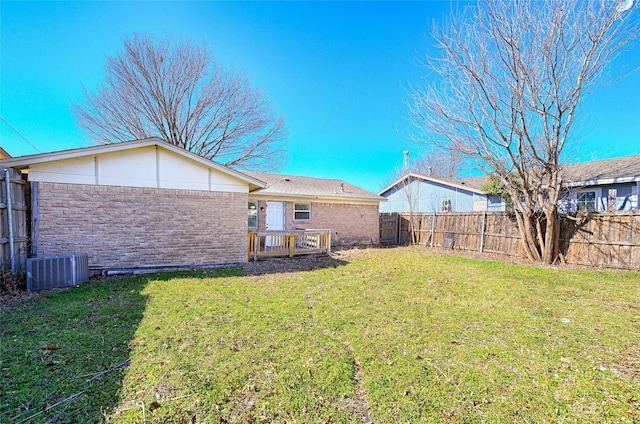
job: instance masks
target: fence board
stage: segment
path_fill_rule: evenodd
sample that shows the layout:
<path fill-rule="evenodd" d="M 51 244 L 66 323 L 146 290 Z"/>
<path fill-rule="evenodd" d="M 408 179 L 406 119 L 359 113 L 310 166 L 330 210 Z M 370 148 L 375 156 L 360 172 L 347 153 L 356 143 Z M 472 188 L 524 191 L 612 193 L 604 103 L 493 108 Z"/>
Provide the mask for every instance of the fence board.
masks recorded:
<path fill-rule="evenodd" d="M 640 210 L 610 212 L 595 214 L 573 214 L 560 217 L 560 251 L 562 260 L 567 263 L 581 265 L 640 270 Z M 429 246 L 442 246 L 445 232 L 450 231 L 455 233 L 454 249 L 473 251 L 492 253 L 513 257 L 524 257 L 521 244 L 521 237 L 514 214 L 505 212 L 485 212 L 483 232 L 483 212 L 453 213 L 441 213 L 399 214 L 399 231 L 398 244 L 409 244 L 414 243 Z M 411 232 L 410 219 L 414 224 Z"/>
<path fill-rule="evenodd" d="M 28 232 L 27 221 L 28 213 L 26 191 L 26 183 L 21 177 L 21 173 L 13 169 L 9 169 L 10 190 L 11 194 L 11 216 L 13 235 L 14 258 L 17 271 L 23 271 L 25 268 L 28 249 Z M 7 192 L 4 172 L 4 168 L 0 168 L 0 270 L 11 270 L 11 259 L 9 239 L 9 220 L 7 210 Z"/>

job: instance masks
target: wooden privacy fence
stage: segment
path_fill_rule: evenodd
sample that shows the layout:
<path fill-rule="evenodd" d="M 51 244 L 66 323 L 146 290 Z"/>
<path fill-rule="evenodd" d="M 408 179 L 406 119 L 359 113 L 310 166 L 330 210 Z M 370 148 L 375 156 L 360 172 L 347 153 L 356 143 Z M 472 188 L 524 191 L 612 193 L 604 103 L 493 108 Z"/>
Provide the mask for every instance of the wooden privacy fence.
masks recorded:
<path fill-rule="evenodd" d="M 0 167 L 0 271 L 21 272 L 25 270 L 28 247 L 27 208 L 26 182 L 21 177 L 19 171 L 13 169 Z"/>
<path fill-rule="evenodd" d="M 432 247 L 441 247 L 446 232 L 454 232 L 453 248 L 463 250 L 497 254 L 515 257 L 523 257 L 520 235 L 514 213 L 505 212 L 470 212 L 466 213 L 448 213 L 380 214 L 381 243 L 402 244 L 420 244 Z M 640 211 L 619 211 L 606 213 L 590 214 L 585 213 L 560 216 L 560 250 L 561 260 L 571 264 L 640 270 Z M 394 219 L 397 223 L 395 233 L 391 224 Z"/>

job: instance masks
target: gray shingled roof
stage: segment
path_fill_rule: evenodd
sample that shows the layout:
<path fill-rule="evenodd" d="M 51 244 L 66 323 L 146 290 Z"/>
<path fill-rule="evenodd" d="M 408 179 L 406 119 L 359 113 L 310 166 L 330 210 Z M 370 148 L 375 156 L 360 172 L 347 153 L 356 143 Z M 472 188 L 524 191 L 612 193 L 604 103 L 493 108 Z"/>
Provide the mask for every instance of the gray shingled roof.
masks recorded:
<path fill-rule="evenodd" d="M 262 195 L 284 197 L 317 198 L 368 201 L 386 201 L 386 199 L 352 184 L 336 179 L 326 179 L 280 174 L 275 174 L 252 172 L 247 172 L 247 175 L 266 183 L 268 187 L 251 192 L 254 195 Z"/>
<path fill-rule="evenodd" d="M 621 157 L 587 162 L 564 166 L 565 178 L 566 183 L 573 183 L 601 180 L 606 180 L 627 178 L 640 177 L 640 155 L 633 155 Z"/>
<path fill-rule="evenodd" d="M 382 194 L 402 183 L 409 176 L 420 179 L 437 183 L 448 185 L 459 188 L 478 193 L 483 193 L 482 188 L 490 179 L 486 176 L 468 178 L 459 178 L 436 176 L 431 176 L 413 173 L 410 173 L 380 191 L 379 194 Z"/>
<path fill-rule="evenodd" d="M 604 180 L 616 180 L 630 178 L 640 177 L 640 155 L 631 155 L 622 157 L 565 165 L 563 169 L 565 184 L 590 182 L 594 183 Z M 472 187 L 479 189 L 490 181 L 487 176 L 460 179 L 450 179 L 439 177 L 435 177 L 444 180 L 450 180 L 457 181 L 459 185 L 461 181 Z"/>
<path fill-rule="evenodd" d="M 489 177 L 485 176 L 462 178 L 442 177 L 438 176 L 432 178 L 440 181 L 453 183 L 465 187 L 465 186 L 472 190 L 482 190 L 482 187 L 489 182 Z"/>
<path fill-rule="evenodd" d="M 569 186 L 596 184 L 603 184 L 625 180 L 627 181 L 640 178 L 640 155 L 631 155 L 622 157 L 565 165 L 563 170 L 565 184 Z M 465 178 L 456 178 L 436 176 L 429 176 L 417 174 L 411 174 L 417 177 L 433 181 L 446 183 L 461 187 L 467 187 L 473 191 L 482 191 L 482 187 L 490 181 L 488 176 L 484 176 Z M 380 192 L 383 193 L 398 183 L 398 181 Z"/>

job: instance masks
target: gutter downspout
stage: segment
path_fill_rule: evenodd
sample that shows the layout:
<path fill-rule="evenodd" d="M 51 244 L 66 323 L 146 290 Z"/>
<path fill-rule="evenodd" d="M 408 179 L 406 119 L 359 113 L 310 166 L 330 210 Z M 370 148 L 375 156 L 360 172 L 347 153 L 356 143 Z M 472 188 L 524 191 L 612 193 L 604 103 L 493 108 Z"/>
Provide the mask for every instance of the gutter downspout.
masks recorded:
<path fill-rule="evenodd" d="M 16 272 L 16 262 L 14 248 L 13 220 L 12 213 L 11 188 L 10 173 L 9 168 L 4 168 L 4 173 L 6 189 L 6 208 L 7 212 L 8 234 L 9 251 L 11 270 L 12 274 Z"/>

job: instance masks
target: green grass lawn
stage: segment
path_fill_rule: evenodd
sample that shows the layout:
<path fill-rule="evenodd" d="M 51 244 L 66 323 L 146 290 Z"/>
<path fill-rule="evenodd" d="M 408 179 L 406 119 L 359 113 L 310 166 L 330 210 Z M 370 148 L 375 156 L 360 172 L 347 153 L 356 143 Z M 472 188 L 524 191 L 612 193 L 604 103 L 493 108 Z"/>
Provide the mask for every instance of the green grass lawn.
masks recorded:
<path fill-rule="evenodd" d="M 2 383 L 0 399 L 0 422 L 247 423 L 352 423 L 461 422 L 537 423 L 640 422 L 640 273 L 561 270 L 435 255 L 420 248 L 364 250 L 345 256 L 345 261 L 327 260 L 316 270 L 248 276 L 243 269 L 151 275 L 96 281 L 71 289 L 3 303 L 0 337 Z"/>

